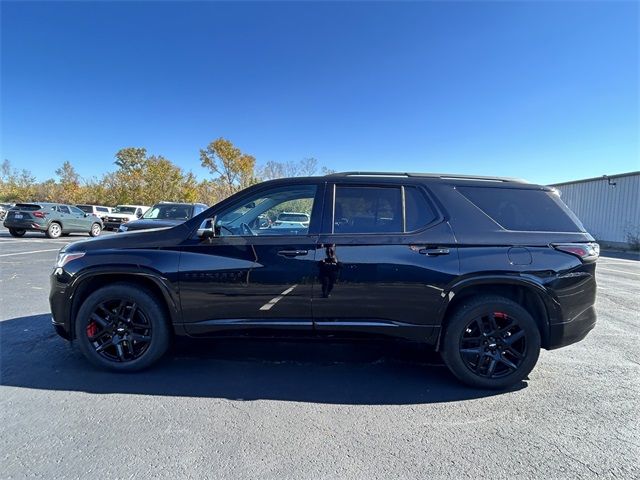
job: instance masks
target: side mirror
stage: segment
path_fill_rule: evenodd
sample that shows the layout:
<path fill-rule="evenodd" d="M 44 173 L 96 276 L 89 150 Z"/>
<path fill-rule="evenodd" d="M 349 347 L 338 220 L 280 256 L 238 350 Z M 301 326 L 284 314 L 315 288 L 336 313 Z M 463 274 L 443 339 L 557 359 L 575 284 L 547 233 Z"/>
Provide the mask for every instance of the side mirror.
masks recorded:
<path fill-rule="evenodd" d="M 197 236 L 202 239 L 213 239 L 216 235 L 215 229 L 216 217 L 208 218 L 208 219 L 204 220 L 201 226 L 197 231 Z"/>
<path fill-rule="evenodd" d="M 137 218 L 141 218 L 143 216 L 142 212 L 138 212 L 136 215 Z"/>

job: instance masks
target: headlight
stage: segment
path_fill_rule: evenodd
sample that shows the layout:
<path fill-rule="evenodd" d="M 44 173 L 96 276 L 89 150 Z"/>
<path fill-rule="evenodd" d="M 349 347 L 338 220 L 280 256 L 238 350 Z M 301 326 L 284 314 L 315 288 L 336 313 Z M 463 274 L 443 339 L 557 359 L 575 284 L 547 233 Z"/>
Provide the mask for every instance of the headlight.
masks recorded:
<path fill-rule="evenodd" d="M 74 260 L 81 258 L 85 255 L 85 252 L 80 252 L 68 253 L 60 251 L 58 254 L 55 266 L 57 268 L 62 268 L 68 263 Z"/>
<path fill-rule="evenodd" d="M 125 232 L 129 229 L 128 228 L 126 225 L 122 224 L 119 227 L 119 231 L 121 232 Z"/>

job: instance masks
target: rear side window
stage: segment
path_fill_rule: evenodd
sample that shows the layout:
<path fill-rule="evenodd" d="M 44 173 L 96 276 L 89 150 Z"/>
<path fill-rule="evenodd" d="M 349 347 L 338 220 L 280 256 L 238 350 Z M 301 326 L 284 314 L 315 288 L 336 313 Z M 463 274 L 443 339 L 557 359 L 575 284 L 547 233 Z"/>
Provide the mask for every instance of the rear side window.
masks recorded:
<path fill-rule="evenodd" d="M 585 231 L 579 221 L 557 195 L 550 191 L 507 188 L 477 187 L 457 187 L 458 191 L 502 227 L 508 230 L 525 231 L 578 232 Z"/>
<path fill-rule="evenodd" d="M 61 213 L 71 214 L 69 208 L 65 206 L 59 205 L 57 208 L 57 210 Z"/>
<path fill-rule="evenodd" d="M 424 195 L 417 187 L 405 187 L 405 199 L 406 231 L 411 232 L 422 228 L 431 223 L 437 219 L 437 214 Z"/>
<path fill-rule="evenodd" d="M 370 187 L 336 186 L 333 225 L 333 233 L 391 233 L 403 231 L 402 216 L 402 197 L 400 187 Z"/>
<path fill-rule="evenodd" d="M 93 211 L 93 207 L 90 205 L 77 205 L 77 209 L 78 208 L 84 212 L 87 213 L 92 213 Z"/>
<path fill-rule="evenodd" d="M 108 214 L 108 209 L 104 207 L 97 207 L 97 211 L 103 212 L 107 212 Z M 89 213 L 91 212 L 86 212 Z"/>

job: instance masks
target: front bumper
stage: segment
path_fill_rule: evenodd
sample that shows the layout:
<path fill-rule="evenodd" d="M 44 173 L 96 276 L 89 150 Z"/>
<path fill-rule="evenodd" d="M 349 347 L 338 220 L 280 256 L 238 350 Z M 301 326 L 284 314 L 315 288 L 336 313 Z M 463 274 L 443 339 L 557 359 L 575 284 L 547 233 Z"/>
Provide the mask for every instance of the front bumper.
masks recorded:
<path fill-rule="evenodd" d="M 64 280 L 67 274 L 56 268 L 50 277 L 50 289 L 49 300 L 52 316 L 52 324 L 57 334 L 68 340 L 72 340 L 72 335 L 70 321 L 70 301 L 66 289 L 68 285 Z"/>
<path fill-rule="evenodd" d="M 126 222 L 108 220 L 103 222 L 104 229 L 109 230 L 117 230 L 120 226 L 121 225 Z"/>

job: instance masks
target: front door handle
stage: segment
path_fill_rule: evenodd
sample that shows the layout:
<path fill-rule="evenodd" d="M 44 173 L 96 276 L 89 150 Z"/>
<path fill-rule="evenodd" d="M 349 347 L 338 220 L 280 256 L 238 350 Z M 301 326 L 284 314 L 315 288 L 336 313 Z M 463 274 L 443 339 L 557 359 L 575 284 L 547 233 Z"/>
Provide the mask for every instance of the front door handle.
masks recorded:
<path fill-rule="evenodd" d="M 294 257 L 307 255 L 308 251 L 309 250 L 280 250 L 282 251 L 278 251 L 278 255 L 286 257 Z"/>
<path fill-rule="evenodd" d="M 431 256 L 448 255 L 450 252 L 448 248 L 423 248 L 419 250 L 419 253 L 424 255 Z"/>

